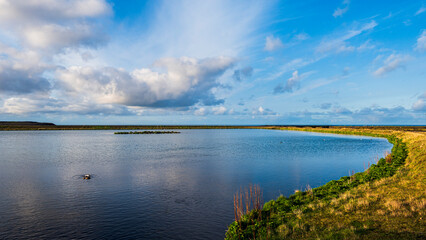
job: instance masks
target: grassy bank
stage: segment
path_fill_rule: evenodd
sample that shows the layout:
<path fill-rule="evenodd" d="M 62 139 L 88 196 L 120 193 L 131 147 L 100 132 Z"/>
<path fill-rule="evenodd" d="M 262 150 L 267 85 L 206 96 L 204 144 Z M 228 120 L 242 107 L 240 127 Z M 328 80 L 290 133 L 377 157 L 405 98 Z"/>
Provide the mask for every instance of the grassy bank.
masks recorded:
<path fill-rule="evenodd" d="M 425 237 L 426 227 L 425 215 L 426 207 L 426 180 L 425 176 L 426 152 L 426 134 L 422 132 L 401 131 L 397 129 L 375 129 L 358 127 L 310 128 L 297 128 L 291 127 L 283 128 L 271 127 L 271 129 L 286 130 L 311 131 L 329 133 L 385 137 L 394 144 L 391 154 L 381 159 L 364 172 L 332 181 L 323 186 L 296 193 L 288 197 L 281 196 L 277 199 L 265 203 L 262 210 L 253 210 L 246 214 L 239 220 L 230 225 L 226 234 L 226 239 L 421 239 Z"/>

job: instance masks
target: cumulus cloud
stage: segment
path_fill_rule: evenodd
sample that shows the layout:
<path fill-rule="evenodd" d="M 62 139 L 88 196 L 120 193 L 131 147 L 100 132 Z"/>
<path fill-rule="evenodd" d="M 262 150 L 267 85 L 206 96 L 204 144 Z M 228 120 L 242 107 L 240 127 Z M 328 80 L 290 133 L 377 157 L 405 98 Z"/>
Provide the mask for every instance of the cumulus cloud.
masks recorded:
<path fill-rule="evenodd" d="M 233 78 L 237 81 L 240 81 L 245 78 L 251 77 L 251 76 L 253 72 L 253 68 L 249 66 L 239 69 L 235 70 L 233 74 Z"/>
<path fill-rule="evenodd" d="M 273 51 L 283 47 L 283 44 L 279 37 L 275 37 L 271 35 L 266 37 L 264 50 L 269 51 Z"/>
<path fill-rule="evenodd" d="M 2 0 L 0 3 L 0 25 L 2 29 L 12 33 L 20 38 L 21 42 L 24 46 L 42 49 L 58 50 L 67 47 L 86 45 L 96 45 L 102 42 L 106 38 L 102 34 L 93 27 L 94 22 L 89 21 L 93 18 L 103 16 L 109 14 L 111 10 L 110 6 L 103 0 L 78 0 L 74 1 L 60 0 Z"/>
<path fill-rule="evenodd" d="M 16 114 L 21 115 L 38 113 L 47 114 L 70 114 L 93 115 L 128 115 L 135 114 L 136 111 L 131 111 L 131 109 L 124 106 L 111 104 L 105 104 L 101 105 L 77 99 L 73 102 L 70 102 L 50 97 L 40 96 L 33 96 L 29 97 L 10 97 L 3 101 L 3 104 L 0 108 L 0 113 L 7 114 Z"/>
<path fill-rule="evenodd" d="M 426 30 L 423 30 L 420 36 L 418 37 L 416 46 L 416 50 L 421 51 L 426 51 Z"/>
<path fill-rule="evenodd" d="M 224 106 L 214 106 L 212 107 L 203 107 L 195 108 L 195 111 L 194 109 L 193 114 L 198 116 L 215 115 L 231 115 L 238 114 L 240 113 L 236 113 L 233 109 L 229 109 Z"/>
<path fill-rule="evenodd" d="M 200 116 L 204 116 L 208 113 L 207 112 L 205 107 L 200 107 L 202 108 L 199 108 L 194 111 L 194 115 Z"/>
<path fill-rule="evenodd" d="M 254 115 L 265 115 L 263 116 L 270 115 L 278 115 L 277 113 L 272 110 L 268 108 L 264 108 L 261 106 L 259 106 L 259 107 L 252 110 L 251 114 Z"/>
<path fill-rule="evenodd" d="M 50 67 L 50 66 L 41 62 L 41 57 L 36 51 L 26 50 L 19 51 L 13 48 L 5 46 L 0 43 L 0 93 L 17 94 L 23 94 L 35 92 L 45 92 L 49 90 L 51 86 L 48 80 L 43 75 L 44 71 Z"/>
<path fill-rule="evenodd" d="M 226 107 L 222 106 L 216 106 L 218 107 L 213 107 L 213 109 L 212 110 L 215 115 L 225 115 L 223 114 L 227 113 L 228 109 Z"/>
<path fill-rule="evenodd" d="M 299 76 L 299 74 L 297 70 L 293 72 L 292 77 L 289 78 L 284 86 L 283 85 L 282 83 L 278 85 L 274 88 L 274 94 L 276 94 L 288 92 L 293 92 L 293 90 L 299 88 L 300 86 L 300 81 L 302 78 L 302 76 Z"/>
<path fill-rule="evenodd" d="M 233 58 L 222 57 L 202 59 L 201 60 L 184 57 L 179 59 L 171 58 L 162 59 L 154 63 L 154 67 L 158 68 L 162 71 L 155 71 L 147 68 L 137 69 L 129 73 L 123 69 L 109 67 L 100 69 L 88 67 L 73 67 L 57 70 L 56 77 L 64 90 L 66 95 L 76 98 L 82 98 L 88 101 L 100 104 L 120 104 L 128 106 L 134 106 L 155 107 L 159 108 L 166 107 L 182 107 L 191 106 L 197 103 L 205 105 L 216 105 L 224 102 L 217 98 L 212 94 L 212 89 L 220 86 L 217 80 L 225 71 L 233 66 L 234 62 Z"/>
<path fill-rule="evenodd" d="M 51 86 L 48 80 L 40 76 L 41 74 L 38 72 L 33 72 L 24 70 L 20 70 L 11 68 L 0 68 L 0 93 L 8 93 L 23 94 L 35 92 L 45 92 L 50 90 Z"/>
<path fill-rule="evenodd" d="M 56 1 L 50 0 L 0 0 L 0 33 L 11 38 L 0 38 L 0 92 L 10 95 L 18 95 L 43 92 L 47 93 L 53 86 L 52 80 L 47 77 L 57 66 L 50 61 L 54 55 L 66 48 L 82 46 L 94 46 L 103 41 L 104 36 L 92 27 L 96 24 L 91 19 L 109 14 L 111 10 L 109 5 L 103 0 L 78 0 L 74 1 L 60 0 Z"/>
<path fill-rule="evenodd" d="M 333 17 L 337 18 L 338 17 L 342 17 L 344 13 L 346 13 L 349 9 L 350 0 L 344 0 L 342 4 L 342 7 L 337 8 L 334 12 L 333 15 Z"/>
<path fill-rule="evenodd" d="M 44 99 L 40 99 L 32 97 L 33 98 L 19 97 L 13 97 L 3 100 L 3 104 L 0 109 L 0 113 L 17 114 L 21 114 L 32 113 L 35 111 L 44 113 L 47 112 L 54 111 L 52 108 L 51 102 Z"/>
<path fill-rule="evenodd" d="M 222 74 L 233 67 L 235 62 L 234 58 L 216 56 L 235 56 L 253 41 L 252 32 L 260 22 L 259 18 L 269 4 L 255 2 L 242 10 L 242 6 L 247 6 L 245 1 L 233 3 L 226 1 L 216 1 L 197 3 L 183 1 L 178 4 L 163 4 L 156 7 L 148 18 L 149 24 L 142 30 L 136 28 L 128 29 L 120 29 L 126 37 L 112 38 L 108 45 L 103 44 L 110 40 L 103 30 L 105 25 L 112 14 L 112 6 L 105 0 L 0 0 L 0 87 L 2 112 L 17 114 L 54 112 L 88 114 L 115 114 L 119 115 L 141 113 L 147 108 L 160 111 L 165 108 L 176 110 L 188 110 L 192 106 L 217 106 L 225 101 L 216 97 L 217 92 L 227 84 L 221 78 Z M 234 71 L 234 79 L 241 80 L 251 76 L 253 70 L 250 66 Z M 222 107 L 210 112 L 222 113 Z M 206 113 L 201 107 L 198 113 L 202 115 Z M 127 39 L 139 39 L 130 44 Z M 226 114 L 234 111 L 227 109 Z"/>
<path fill-rule="evenodd" d="M 357 24 L 355 24 L 347 30 L 327 37 L 316 47 L 316 52 L 322 53 L 333 52 L 338 53 L 348 51 L 354 51 L 355 47 L 349 45 L 345 42 L 367 31 L 374 29 L 378 25 L 376 21 L 373 20 L 368 23 L 366 23 L 360 26 Z"/>
<path fill-rule="evenodd" d="M 221 87 L 218 78 L 227 70 L 233 66 L 234 60 L 228 57 L 221 57 L 201 59 L 183 57 L 181 58 L 167 58 L 156 61 L 151 68 L 143 68 L 134 70 L 130 72 L 120 68 L 106 67 L 102 68 L 77 66 L 73 66 L 66 68 L 58 68 L 54 73 L 55 87 L 51 88 L 47 80 L 44 85 L 32 79 L 27 81 L 24 77 L 12 85 L 10 76 L 5 82 L 0 81 L 0 91 L 19 91 L 23 92 L 48 90 L 54 92 L 50 95 L 12 96 L 4 98 L 1 113 L 21 114 L 30 113 L 63 113 L 121 115 L 136 114 L 141 113 L 139 107 L 146 107 L 159 109 L 164 108 L 171 108 L 175 110 L 185 109 L 196 104 L 205 106 L 223 104 L 223 99 L 217 99 L 213 93 L 213 89 Z M 223 108 L 214 109 L 215 114 L 222 114 Z M 60 96 L 59 100 L 51 96 Z M 200 109 L 199 116 L 204 113 Z M 14 74 L 19 77 L 19 72 Z M 45 89 L 39 89 L 45 85 Z M 4 79 L 1 74 L 0 78 Z"/>
<path fill-rule="evenodd" d="M 405 66 L 404 64 L 409 60 L 409 56 L 407 55 L 391 54 L 388 58 L 384 60 L 384 65 L 376 70 L 374 73 L 374 75 L 378 77 L 382 76 L 399 68 L 404 68 Z"/>

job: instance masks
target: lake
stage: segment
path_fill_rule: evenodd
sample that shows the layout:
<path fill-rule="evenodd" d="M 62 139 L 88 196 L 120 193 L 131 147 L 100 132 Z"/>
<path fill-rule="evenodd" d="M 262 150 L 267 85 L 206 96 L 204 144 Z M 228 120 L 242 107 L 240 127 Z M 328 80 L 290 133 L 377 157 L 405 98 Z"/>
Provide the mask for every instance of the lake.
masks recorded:
<path fill-rule="evenodd" d="M 114 131 L 22 131 L 0 132 L 0 239 L 32 238 L 41 239 L 53 238 L 98 239 L 223 239 L 228 225 L 234 220 L 233 195 L 237 190 L 250 184 L 259 184 L 263 190 L 265 202 L 281 195 L 289 196 L 297 189 L 304 190 L 307 186 L 316 187 L 355 171 L 361 171 L 393 147 L 386 139 L 301 132 L 252 129 L 207 129 L 203 130 L 179 130 L 181 134 L 133 135 L 114 135 Z M 93 179 L 83 181 L 81 174 L 92 173 Z"/>

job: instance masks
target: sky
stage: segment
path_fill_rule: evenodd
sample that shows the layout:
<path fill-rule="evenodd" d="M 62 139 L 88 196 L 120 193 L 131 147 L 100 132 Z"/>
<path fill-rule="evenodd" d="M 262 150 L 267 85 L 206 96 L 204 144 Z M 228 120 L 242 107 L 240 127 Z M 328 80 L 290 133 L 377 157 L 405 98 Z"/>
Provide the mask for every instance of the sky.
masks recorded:
<path fill-rule="evenodd" d="M 46 0 L 0 0 L 0 121 L 18 121 L 27 120 L 65 124 L 189 124 L 240 125 L 265 124 L 396 125 L 426 125 L 426 1 L 375 0 L 301 1 L 240 1 L 218 0 L 192 1 Z"/>

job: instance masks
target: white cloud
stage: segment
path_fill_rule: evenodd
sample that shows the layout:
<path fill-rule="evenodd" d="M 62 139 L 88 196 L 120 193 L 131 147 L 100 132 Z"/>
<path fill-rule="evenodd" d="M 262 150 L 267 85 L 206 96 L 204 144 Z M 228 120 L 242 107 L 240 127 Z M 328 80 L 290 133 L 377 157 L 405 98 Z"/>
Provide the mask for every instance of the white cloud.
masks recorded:
<path fill-rule="evenodd" d="M 417 101 L 412 105 L 412 109 L 415 111 L 426 112 L 426 92 L 423 93 L 423 94 L 419 96 Z"/>
<path fill-rule="evenodd" d="M 236 57 L 249 46 L 251 46 L 258 40 L 255 32 L 264 21 L 264 13 L 267 12 L 272 2 L 246 1 L 209 0 L 205 1 L 184 1 L 158 4 L 149 15 L 143 16 L 143 20 L 146 24 L 133 23 L 133 27 L 122 31 L 123 37 L 117 35 L 111 40 L 106 48 L 102 50 L 102 54 L 108 58 L 108 64 L 116 66 L 126 66 L 131 69 L 147 65 L 160 58 L 171 57 L 178 58 L 182 56 L 187 56 L 197 58 L 202 58 L 220 56 L 232 56 Z"/>
<path fill-rule="evenodd" d="M 345 8 L 338 8 L 334 11 L 333 15 L 336 19 L 336 17 L 340 17 L 344 15 L 343 14 L 347 12 L 349 8 L 347 5 Z"/>
<path fill-rule="evenodd" d="M 346 41 L 347 41 L 367 31 L 374 29 L 378 24 L 373 19 L 371 22 L 364 24 L 360 27 L 356 26 L 352 27 L 349 29 L 341 33 L 331 35 L 322 40 L 322 42 L 316 47 L 316 52 L 323 53 L 333 52 L 338 53 L 346 51 L 353 51 L 356 49 L 352 46 L 348 45 Z"/>
<path fill-rule="evenodd" d="M 80 100 L 75 98 L 74 102 L 65 102 L 65 101 L 50 97 L 44 97 L 42 96 L 38 97 L 33 95 L 30 97 L 12 97 L 8 98 L 3 101 L 3 106 L 0 107 L 0 113 L 21 115 L 37 113 L 43 113 L 54 114 L 58 113 L 63 114 L 69 114 L 98 115 L 130 115 L 138 112 L 138 110 L 119 105 L 109 104 L 105 104 L 101 105 Z"/>
<path fill-rule="evenodd" d="M 82 46 L 94 46 L 105 40 L 105 36 L 95 29 L 95 22 L 93 18 L 103 17 L 111 13 L 111 7 L 103 0 L 78 0 L 74 1 L 62 0 L 0 0 L 0 92 L 10 95 L 18 95 L 44 92 L 48 94 L 54 84 L 54 79 L 48 79 L 49 74 L 58 66 L 50 60 L 58 53 L 64 51 L 64 49 Z"/>
<path fill-rule="evenodd" d="M 233 66 L 234 59 L 225 57 L 211 58 L 199 60 L 192 58 L 183 57 L 178 59 L 171 58 L 163 59 L 156 62 L 152 65 L 162 71 L 155 71 L 147 68 L 137 69 L 129 73 L 123 69 L 109 67 L 109 68 L 98 69 L 89 67 L 81 67 L 77 66 L 64 69 L 57 70 L 56 76 L 62 89 L 64 89 L 64 94 L 72 97 L 99 104 L 120 104 L 128 106 L 160 107 L 184 107 L 191 106 L 197 103 L 205 105 L 215 105 L 223 101 L 217 100 L 210 90 L 220 86 L 217 80 L 226 70 Z"/>
<path fill-rule="evenodd" d="M 139 114 L 143 112 L 144 108 L 157 109 L 165 108 L 177 110 L 184 110 L 193 105 L 216 105 L 224 102 L 223 100 L 217 99 L 211 91 L 220 86 L 218 79 L 224 72 L 233 66 L 234 62 L 232 58 L 223 57 L 200 59 L 183 57 L 178 59 L 169 58 L 160 60 L 154 63 L 152 68 L 143 68 L 128 72 L 124 69 L 108 67 L 102 68 L 76 66 L 55 70 L 56 87 L 48 90 L 52 91 L 51 95 L 42 94 L 18 97 L 14 96 L 4 96 L 1 113 L 21 114 L 38 112 L 43 113 L 60 113 L 95 114 L 112 114 L 116 115 Z M 213 114 L 224 114 L 229 112 L 226 108 L 222 107 L 213 108 Z M 206 110 L 202 108 L 194 114 L 203 115 L 207 114 Z M 0 88 L 3 87 L 0 81 Z"/>
<path fill-rule="evenodd" d="M 421 35 L 418 37 L 416 46 L 416 50 L 423 51 L 425 51 L 426 49 L 426 30 L 423 30 Z"/>
<path fill-rule="evenodd" d="M 42 57 L 38 52 L 30 50 L 24 50 L 20 51 L 14 48 L 6 46 L 0 43 L 0 93 L 15 94 L 26 94 L 34 92 L 45 92 L 49 90 L 51 86 L 47 79 L 43 75 L 45 70 L 51 68 L 51 66 L 42 62 Z"/>
<path fill-rule="evenodd" d="M 358 52 L 359 51 L 363 51 L 373 49 L 375 48 L 375 45 L 371 44 L 370 41 L 371 40 L 368 40 L 362 44 L 358 47 L 356 48 Z"/>
<path fill-rule="evenodd" d="M 296 34 L 294 37 L 295 40 L 301 41 L 309 39 L 310 37 L 308 34 L 304 33 L 299 33 L 301 34 Z"/>
<path fill-rule="evenodd" d="M 34 27 L 23 30 L 23 37 L 29 46 L 36 48 L 47 49 L 60 49 L 65 47 L 69 47 L 83 45 L 97 45 L 97 43 L 106 41 L 106 37 L 100 34 L 98 34 L 92 29 L 90 25 L 86 24 L 76 24 L 71 27 L 54 24 L 47 24 L 38 27 Z"/>
<path fill-rule="evenodd" d="M 38 110 L 36 111 L 44 110 L 41 108 L 46 108 L 46 106 L 43 106 L 39 100 L 32 98 L 12 97 L 5 100 L 4 100 L 3 104 L 0 109 L 0 113 L 19 114 L 31 113 L 36 109 Z"/>
<path fill-rule="evenodd" d="M 426 111 L 426 103 L 425 99 L 419 99 L 413 104 L 412 109 L 416 111 Z"/>
<path fill-rule="evenodd" d="M 340 17 L 344 15 L 342 14 L 344 14 L 349 10 L 349 6 L 350 2 L 349 0 L 344 0 L 342 4 L 343 6 L 341 9 L 340 7 L 335 10 L 333 14 L 333 17 Z"/>
<path fill-rule="evenodd" d="M 299 75 L 297 70 L 293 72 L 292 77 L 291 77 L 287 80 L 286 84 L 283 89 L 284 92 L 289 92 L 294 91 L 292 90 L 300 85 L 300 83 L 301 77 Z"/>
<path fill-rule="evenodd" d="M 305 78 L 312 74 L 314 72 L 307 72 L 300 75 L 299 76 L 299 72 L 297 70 L 293 72 L 291 77 L 286 81 L 285 85 L 284 85 L 281 83 L 277 85 L 274 89 L 274 94 L 278 94 L 288 92 L 292 92 L 297 89 L 300 88 L 300 81 Z"/>
<path fill-rule="evenodd" d="M 227 108 L 223 106 L 219 106 L 217 107 L 213 107 L 212 110 L 215 115 L 223 115 L 227 112 Z"/>
<path fill-rule="evenodd" d="M 222 87 L 220 78 L 224 72 L 233 67 L 236 58 L 255 38 L 253 32 L 262 22 L 262 13 L 268 8 L 269 4 L 253 2 L 247 6 L 247 2 L 212 1 L 194 2 L 183 1 L 178 4 L 161 4 L 152 9 L 153 13 L 142 17 L 147 24 L 140 28 L 141 24 L 119 28 L 120 33 L 109 38 L 103 30 L 113 26 L 106 19 L 112 15 L 112 6 L 105 0 L 0 0 L 0 89 L 2 96 L 1 100 L 8 113 L 20 114 L 38 112 L 63 112 L 82 113 L 128 114 L 132 112 L 142 113 L 146 108 L 155 109 L 172 108 L 176 110 L 188 109 L 190 105 L 205 106 L 221 104 L 223 100 L 216 97 L 217 91 Z M 252 67 L 240 69 L 239 77 L 249 77 L 252 72 Z"/>
<path fill-rule="evenodd" d="M 317 61 L 318 59 L 309 60 L 305 60 L 301 58 L 297 58 L 292 60 L 291 61 L 284 64 L 280 67 L 279 72 L 273 74 L 269 77 L 262 79 L 262 81 L 268 80 L 268 81 L 277 79 L 277 78 L 282 76 L 284 74 L 291 71 L 295 71 L 296 69 L 301 68 L 308 65 L 313 63 Z"/>
<path fill-rule="evenodd" d="M 195 116 L 196 115 L 201 116 L 205 116 L 207 114 L 206 109 L 207 108 L 202 107 L 197 109 L 194 111 Z"/>
<path fill-rule="evenodd" d="M 18 18 L 27 21 L 29 20 L 38 21 L 56 19 L 64 19 L 84 17 L 96 17 L 111 13 L 111 7 L 103 0 L 75 0 L 71 1 L 65 0 L 1 0 L 0 3 L 1 8 L 0 13 L 1 18 L 4 19 L 9 20 Z"/>
<path fill-rule="evenodd" d="M 242 113 L 237 112 L 236 113 L 234 109 L 230 109 L 222 105 L 220 106 L 214 106 L 202 107 L 198 107 L 198 106 L 191 109 L 192 110 L 194 115 L 200 116 L 213 115 L 242 115 Z"/>
<path fill-rule="evenodd" d="M 4 31 L 8 31 L 19 37 L 22 45 L 30 47 L 57 51 L 63 48 L 84 45 L 95 45 L 103 40 L 104 36 L 93 28 L 94 23 L 91 19 L 108 15 L 112 12 L 109 4 L 103 0 L 78 0 L 74 1 L 60 0 L 0 0 L 0 25 Z"/>
<path fill-rule="evenodd" d="M 374 75 L 379 77 L 384 75 L 399 68 L 404 68 L 404 64 L 409 60 L 409 56 L 407 55 L 391 54 L 388 58 L 384 60 L 384 65 L 376 70 L 374 73 Z"/>
<path fill-rule="evenodd" d="M 257 107 L 259 108 L 253 109 L 254 110 L 250 113 L 253 115 L 258 115 L 269 116 L 267 115 L 273 116 L 277 116 L 278 114 L 270 109 L 269 108 L 265 108 L 261 106 Z"/>
<path fill-rule="evenodd" d="M 426 9 L 423 5 L 415 14 L 416 17 L 418 15 L 421 14 L 426 11 Z"/>
<path fill-rule="evenodd" d="M 269 51 L 273 51 L 283 47 L 283 43 L 281 41 L 278 37 L 271 36 L 267 36 L 269 37 L 266 37 L 264 50 Z"/>

